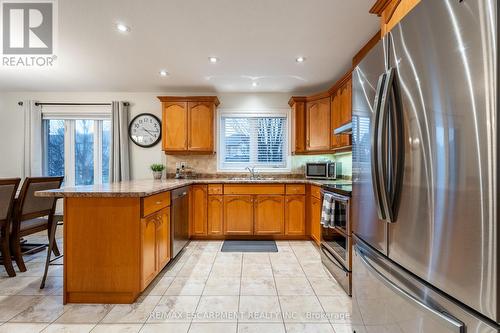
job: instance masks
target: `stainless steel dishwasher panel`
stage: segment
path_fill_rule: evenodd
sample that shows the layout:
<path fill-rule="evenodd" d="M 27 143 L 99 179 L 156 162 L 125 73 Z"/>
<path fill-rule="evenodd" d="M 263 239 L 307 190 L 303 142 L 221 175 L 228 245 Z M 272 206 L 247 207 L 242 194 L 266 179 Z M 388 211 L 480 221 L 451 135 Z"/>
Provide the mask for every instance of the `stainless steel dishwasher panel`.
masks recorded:
<path fill-rule="evenodd" d="M 171 243 L 171 250 L 172 258 L 176 257 L 179 252 L 181 252 L 189 240 L 189 219 L 188 221 L 189 206 L 188 195 L 189 191 L 188 187 L 181 187 L 183 188 L 176 189 L 172 191 L 171 196 L 172 203 L 171 204 L 171 233 L 170 237 Z"/>

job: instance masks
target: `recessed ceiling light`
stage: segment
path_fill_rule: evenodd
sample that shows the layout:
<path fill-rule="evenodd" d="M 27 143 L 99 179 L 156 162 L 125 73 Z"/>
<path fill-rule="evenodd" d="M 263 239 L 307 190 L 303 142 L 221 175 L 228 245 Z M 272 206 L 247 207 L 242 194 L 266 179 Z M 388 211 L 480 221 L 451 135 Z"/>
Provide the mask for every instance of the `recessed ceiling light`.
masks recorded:
<path fill-rule="evenodd" d="M 297 63 L 303 63 L 305 61 L 305 57 L 299 56 L 301 57 L 297 57 L 296 60 Z"/>
<path fill-rule="evenodd" d="M 252 82 L 252 87 L 257 87 L 258 86 L 258 82 L 254 82 L 256 81 Z"/>
<path fill-rule="evenodd" d="M 129 32 L 131 30 L 130 27 L 126 26 L 125 24 L 119 23 L 117 24 L 116 25 L 116 29 L 121 32 Z"/>
<path fill-rule="evenodd" d="M 169 73 L 165 70 L 160 70 L 159 74 L 160 74 L 161 77 L 165 77 L 168 76 Z"/>
<path fill-rule="evenodd" d="M 215 63 L 219 62 L 219 58 L 215 57 L 210 57 L 208 58 L 210 62 L 211 63 Z"/>

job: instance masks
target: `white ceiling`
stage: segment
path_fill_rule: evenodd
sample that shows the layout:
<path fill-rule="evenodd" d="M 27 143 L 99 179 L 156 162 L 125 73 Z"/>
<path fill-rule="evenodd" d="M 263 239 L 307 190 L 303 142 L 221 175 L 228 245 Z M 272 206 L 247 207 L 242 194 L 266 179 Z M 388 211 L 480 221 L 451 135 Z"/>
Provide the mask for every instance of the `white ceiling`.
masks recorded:
<path fill-rule="evenodd" d="M 322 89 L 338 79 L 349 68 L 352 57 L 378 29 L 378 17 L 367 12 L 375 0 L 103 0 L 58 0 L 59 22 L 57 58 L 56 67 L 49 69 L 7 69 L 0 67 L 0 91 L 113 91 L 246 92 L 250 91 L 308 93 Z M 131 32 L 124 34 L 116 31 L 114 24 L 120 21 L 131 27 Z M 216 64 L 209 64 L 208 56 L 217 56 L 221 61 Z M 159 69 L 166 69 L 170 74 L 166 79 L 158 75 Z M 294 60 L 299 55 L 307 58 L 301 65 Z M 259 85 L 252 88 L 252 79 L 257 80 Z"/>

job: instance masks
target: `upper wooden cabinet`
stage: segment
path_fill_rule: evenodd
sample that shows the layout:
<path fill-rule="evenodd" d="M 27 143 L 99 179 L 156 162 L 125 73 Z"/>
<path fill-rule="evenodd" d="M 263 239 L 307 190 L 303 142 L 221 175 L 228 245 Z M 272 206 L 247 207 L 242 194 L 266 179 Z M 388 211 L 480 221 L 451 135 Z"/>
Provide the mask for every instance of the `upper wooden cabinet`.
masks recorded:
<path fill-rule="evenodd" d="M 214 121 L 216 108 L 219 104 L 218 98 L 214 96 L 193 96 L 189 97 L 167 96 L 160 96 L 159 98 L 162 103 L 162 146 L 164 151 L 171 154 L 200 153 L 210 154 L 214 152 L 214 136 L 215 130 Z"/>
<path fill-rule="evenodd" d="M 335 129 L 343 125 L 352 121 L 352 83 L 351 76 L 349 73 L 346 77 L 335 93 L 331 96 L 331 127 L 332 129 L 330 133 L 331 137 L 331 148 L 336 150 L 339 149 L 343 149 L 351 146 L 351 136 L 347 134 L 334 134 Z"/>
<path fill-rule="evenodd" d="M 307 102 L 306 107 L 306 151 L 326 151 L 330 149 L 330 97 L 326 97 L 315 101 Z"/>
<path fill-rule="evenodd" d="M 299 98 L 290 100 L 291 112 L 291 126 L 292 130 L 291 139 L 291 150 L 292 154 L 300 154 L 306 152 L 306 112 L 305 108 L 306 106 L 306 102 L 304 98 Z"/>
<path fill-rule="evenodd" d="M 419 3 L 422 1 L 420 0 L 377 0 L 373 6 L 370 10 L 370 13 L 375 14 L 381 17 L 381 36 L 384 36 L 386 34 Z"/>

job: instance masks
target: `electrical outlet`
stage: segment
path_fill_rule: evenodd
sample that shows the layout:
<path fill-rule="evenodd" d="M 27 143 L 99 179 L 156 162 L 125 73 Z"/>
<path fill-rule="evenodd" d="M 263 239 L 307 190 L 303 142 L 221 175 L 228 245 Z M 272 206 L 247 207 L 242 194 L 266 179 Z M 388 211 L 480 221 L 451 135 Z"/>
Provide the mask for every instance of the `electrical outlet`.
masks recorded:
<path fill-rule="evenodd" d="M 180 162 L 180 167 L 182 168 L 186 168 L 187 167 L 187 163 L 185 162 Z"/>

